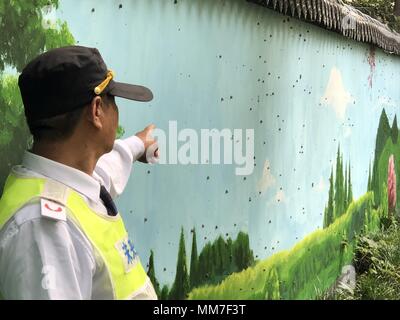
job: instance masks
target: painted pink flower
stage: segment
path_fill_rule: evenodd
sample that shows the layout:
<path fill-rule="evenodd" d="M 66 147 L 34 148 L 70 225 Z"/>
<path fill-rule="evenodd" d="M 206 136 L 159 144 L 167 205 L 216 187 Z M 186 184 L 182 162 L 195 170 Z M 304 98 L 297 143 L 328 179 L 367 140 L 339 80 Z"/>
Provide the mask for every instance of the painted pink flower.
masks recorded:
<path fill-rule="evenodd" d="M 396 177 L 394 160 L 394 156 L 392 154 L 389 159 L 388 168 L 388 208 L 389 214 L 391 214 L 395 212 L 396 200 Z"/>

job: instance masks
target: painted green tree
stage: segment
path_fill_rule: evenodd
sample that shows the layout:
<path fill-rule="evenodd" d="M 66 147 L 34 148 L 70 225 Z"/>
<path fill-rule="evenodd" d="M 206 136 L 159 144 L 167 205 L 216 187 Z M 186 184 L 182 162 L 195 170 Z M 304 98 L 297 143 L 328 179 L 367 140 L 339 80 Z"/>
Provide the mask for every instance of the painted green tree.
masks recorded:
<path fill-rule="evenodd" d="M 391 131 L 391 135 L 393 144 L 396 144 L 398 141 L 398 131 L 399 133 L 398 129 L 397 120 L 397 115 L 395 115 L 392 125 Z"/>
<path fill-rule="evenodd" d="M 371 168 L 371 164 L 369 164 L 369 171 L 368 178 L 367 191 L 372 191 L 372 179 Z"/>
<path fill-rule="evenodd" d="M 182 227 L 180 238 L 178 255 L 176 272 L 176 276 L 169 295 L 169 299 L 174 300 L 181 300 L 185 299 L 189 291 L 189 281 L 186 257 L 185 241 L 183 228 Z"/>
<path fill-rule="evenodd" d="M 330 185 L 329 190 L 329 195 L 327 207 L 325 208 L 324 221 L 324 228 L 328 227 L 329 225 L 333 223 L 334 219 L 334 188 L 333 184 L 334 182 L 333 174 L 333 170 L 332 168 L 329 181 Z"/>
<path fill-rule="evenodd" d="M 334 217 L 337 218 L 341 216 L 344 212 L 344 188 L 343 181 L 344 183 L 343 168 L 343 161 L 342 156 L 340 152 L 340 145 L 339 145 L 337 153 L 336 165 L 335 186 L 335 194 L 334 198 L 335 202 L 335 210 Z"/>
<path fill-rule="evenodd" d="M 190 283 L 190 287 L 191 289 L 197 286 L 199 282 L 198 271 L 198 258 L 197 245 L 196 232 L 195 228 L 193 228 L 192 233 L 192 248 L 191 252 L 190 273 L 189 279 Z"/>
<path fill-rule="evenodd" d="M 347 179 L 348 183 L 347 198 L 347 202 L 346 209 L 353 201 L 353 193 L 352 188 L 351 175 L 351 171 L 350 162 L 349 164 L 348 171 L 348 175 Z"/>
<path fill-rule="evenodd" d="M 253 265 L 255 261 L 254 258 L 253 251 L 250 249 L 249 238 L 247 234 L 243 232 L 239 232 L 237 238 L 233 241 L 229 236 L 226 241 L 221 235 L 213 242 L 206 243 L 200 253 L 198 261 L 198 285 L 214 284 L 219 283 L 229 275 L 235 272 L 239 272 Z"/>
<path fill-rule="evenodd" d="M 169 287 L 166 285 L 165 284 L 162 288 L 159 298 L 161 300 L 168 300 L 169 296 Z"/>
<path fill-rule="evenodd" d="M 234 259 L 235 263 L 239 270 L 243 270 L 250 266 L 254 263 L 254 259 L 252 251 L 250 250 L 249 239 L 249 235 L 243 232 L 239 232 L 237 238 L 233 247 Z"/>
<path fill-rule="evenodd" d="M 380 158 L 383 151 L 386 143 L 388 139 L 391 135 L 392 130 L 390 126 L 388 118 L 386 114 L 385 109 L 383 109 L 380 117 L 376 139 L 375 147 L 375 151 L 373 164 L 372 183 L 372 189 L 374 192 L 374 199 L 376 205 L 380 205 L 381 201 L 381 182 L 383 178 L 379 176 L 380 174 L 378 167 Z"/>
<path fill-rule="evenodd" d="M 343 156 L 340 151 L 340 145 L 337 152 L 336 160 L 335 177 L 333 174 L 333 167 L 331 173 L 329 180 L 329 193 L 327 206 L 325 207 L 323 224 L 324 228 L 328 227 L 331 224 L 338 218 L 344 214 L 349 206 L 353 200 L 353 195 L 351 177 L 351 167 L 350 162 L 345 166 L 344 173 L 343 170 L 344 167 L 343 162 Z"/>
<path fill-rule="evenodd" d="M 161 294 L 160 287 L 158 280 L 156 279 L 154 263 L 154 253 L 152 249 L 150 252 L 150 253 L 147 276 L 148 275 L 154 287 L 156 293 L 159 298 L 160 296 L 160 292 Z"/>

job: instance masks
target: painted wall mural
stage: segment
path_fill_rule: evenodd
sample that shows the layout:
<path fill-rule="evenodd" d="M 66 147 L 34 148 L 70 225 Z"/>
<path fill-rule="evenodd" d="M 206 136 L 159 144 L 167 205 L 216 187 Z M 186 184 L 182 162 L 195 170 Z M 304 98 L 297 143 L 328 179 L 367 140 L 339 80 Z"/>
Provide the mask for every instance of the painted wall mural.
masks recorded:
<path fill-rule="evenodd" d="M 130 136 L 151 122 L 168 134 L 167 149 L 161 150 L 166 164 L 151 165 L 136 164 L 124 194 L 117 201 L 141 257 L 155 283 L 160 299 L 314 299 L 333 285 L 345 265 L 352 261 L 356 234 L 376 229 L 383 218 L 397 214 L 399 206 L 400 143 L 398 139 L 397 109 L 400 102 L 400 57 L 243 0 L 129 0 L 112 1 L 44 0 L 30 3 L 19 0 L 1 4 L 0 38 L 0 183 L 4 181 L 11 166 L 19 162 L 22 152 L 30 143 L 23 115 L 23 108 L 16 81 L 18 73 L 27 61 L 44 50 L 62 45 L 75 44 L 97 47 L 119 80 L 145 84 L 152 89 L 155 99 L 145 106 L 119 100 L 121 135 Z M 241 142 L 251 139 L 244 133 L 246 129 L 254 129 L 254 157 L 239 164 L 214 164 L 201 161 L 201 150 L 193 154 L 200 144 L 181 137 L 179 133 L 188 128 L 200 133 L 202 129 L 242 129 Z M 175 160 L 179 152 L 185 155 L 188 144 L 192 148 L 185 164 Z M 250 174 L 237 175 L 237 168 L 251 167 Z M 178 150 L 171 148 L 174 141 L 178 142 Z M 235 147 L 237 137 L 233 135 L 232 142 Z"/>

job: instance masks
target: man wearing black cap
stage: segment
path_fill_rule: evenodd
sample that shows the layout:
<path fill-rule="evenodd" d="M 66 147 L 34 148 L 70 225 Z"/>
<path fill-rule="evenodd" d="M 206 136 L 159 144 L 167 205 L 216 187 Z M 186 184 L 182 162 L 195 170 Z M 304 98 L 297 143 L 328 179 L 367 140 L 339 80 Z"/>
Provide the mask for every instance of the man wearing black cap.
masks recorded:
<path fill-rule="evenodd" d="M 19 78 L 19 85 L 24 105 L 27 122 L 34 139 L 32 149 L 25 153 L 22 165 L 14 167 L 7 180 L 0 203 L 0 294 L 7 299 L 157 299 L 152 282 L 148 278 L 113 200 L 122 193 L 130 174 L 133 162 L 137 160 L 145 162 L 150 150 L 157 156 L 156 142 L 151 136 L 154 124 L 133 136 L 123 140 L 115 140 L 118 123 L 118 109 L 114 101 L 115 96 L 138 101 L 150 101 L 153 97 L 151 91 L 145 87 L 115 82 L 113 72 L 108 70 L 97 49 L 75 46 L 53 49 L 37 57 L 26 66 Z"/>

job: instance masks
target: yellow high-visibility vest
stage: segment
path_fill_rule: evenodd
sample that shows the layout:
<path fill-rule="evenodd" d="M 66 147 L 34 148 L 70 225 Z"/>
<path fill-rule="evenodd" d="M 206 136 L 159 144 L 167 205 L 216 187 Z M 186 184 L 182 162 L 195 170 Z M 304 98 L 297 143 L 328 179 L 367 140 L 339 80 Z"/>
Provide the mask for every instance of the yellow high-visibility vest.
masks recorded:
<path fill-rule="evenodd" d="M 93 211 L 78 193 L 62 184 L 50 179 L 25 177 L 19 176 L 15 173 L 11 173 L 7 179 L 0 203 L 0 231 L 16 212 L 27 204 L 38 201 L 42 198 L 56 202 L 66 207 L 67 217 L 86 235 L 93 247 L 103 259 L 112 283 L 114 299 L 129 299 L 135 296 L 147 283 L 148 277 L 135 250 L 126 230 L 120 214 L 114 217 L 102 215 Z"/>

